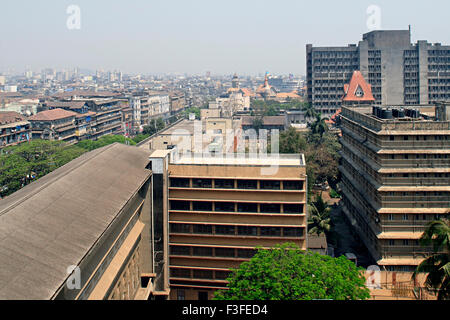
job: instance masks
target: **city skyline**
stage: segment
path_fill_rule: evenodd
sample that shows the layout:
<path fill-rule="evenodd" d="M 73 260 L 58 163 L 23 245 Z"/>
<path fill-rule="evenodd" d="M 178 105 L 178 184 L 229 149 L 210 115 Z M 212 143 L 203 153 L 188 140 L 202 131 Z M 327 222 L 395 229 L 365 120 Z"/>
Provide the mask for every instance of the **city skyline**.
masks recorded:
<path fill-rule="evenodd" d="M 374 5 L 380 9 L 379 25 L 383 30 L 412 28 L 412 43 L 425 38 L 432 42 L 450 43 L 449 37 L 445 32 L 445 13 L 450 5 L 443 1 L 438 1 L 442 10 L 437 11 L 425 3 L 412 4 L 402 0 L 395 3 L 384 1 L 360 1 L 347 4 L 328 2 L 307 3 L 294 1 L 281 1 L 276 6 L 264 1 L 240 3 L 232 1 L 225 5 L 203 1 L 179 2 L 153 2 L 135 1 L 131 3 L 107 3 L 103 1 L 90 2 L 80 0 L 55 3 L 19 1 L 3 4 L 3 9 L 0 13 L 0 29 L 7 30 L 0 45 L 2 53 L 0 72 L 13 70 L 17 73 L 49 67 L 56 69 L 67 69 L 77 67 L 88 69 L 120 70 L 129 74 L 203 74 L 209 70 L 212 74 L 231 74 L 235 72 L 244 76 L 262 74 L 268 70 L 273 74 L 305 74 L 305 45 L 311 42 L 315 46 L 357 44 L 361 39 L 361 34 L 368 32 L 368 20 L 374 17 L 368 8 Z M 67 23 L 72 14 L 66 11 L 71 4 L 80 7 L 80 29 L 68 29 Z M 39 47 L 47 49 L 34 50 Z M 416 18 L 419 11 L 420 19 Z"/>

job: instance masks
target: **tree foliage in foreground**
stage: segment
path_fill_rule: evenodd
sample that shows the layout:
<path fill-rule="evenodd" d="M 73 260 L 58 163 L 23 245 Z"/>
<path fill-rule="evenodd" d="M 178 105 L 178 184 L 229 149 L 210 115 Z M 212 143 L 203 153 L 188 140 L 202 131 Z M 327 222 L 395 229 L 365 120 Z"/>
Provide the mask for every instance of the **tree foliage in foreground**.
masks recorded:
<path fill-rule="evenodd" d="M 423 246 L 427 246 L 431 245 L 434 252 L 420 263 L 413 274 L 413 279 L 420 273 L 427 273 L 425 284 L 426 289 L 430 292 L 437 293 L 438 300 L 450 300 L 450 222 L 447 217 L 444 219 L 430 222 L 427 227 L 420 240 Z"/>
<path fill-rule="evenodd" d="M 294 243 L 287 243 L 270 249 L 260 249 L 250 261 L 243 262 L 238 269 L 234 269 L 228 279 L 228 290 L 220 290 L 215 293 L 214 300 L 309 300 L 318 299 L 349 300 L 366 299 L 370 297 L 369 290 L 365 285 L 365 279 L 362 268 L 358 268 L 355 264 L 344 257 L 334 258 L 316 253 L 302 251 Z"/>

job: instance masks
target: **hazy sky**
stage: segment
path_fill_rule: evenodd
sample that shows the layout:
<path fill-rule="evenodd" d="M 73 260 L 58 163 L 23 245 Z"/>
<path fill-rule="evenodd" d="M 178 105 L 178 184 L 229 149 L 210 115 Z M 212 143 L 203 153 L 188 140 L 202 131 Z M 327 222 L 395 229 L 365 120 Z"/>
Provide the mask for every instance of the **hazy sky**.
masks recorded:
<path fill-rule="evenodd" d="M 298 0 L 166 0 L 162 1 L 150 0 L 21 0 L 8 1 L 2 0 L 0 6 L 0 71 L 11 69 L 22 71 L 29 68 L 35 70 L 48 66 L 59 69 L 76 67 L 111 70 L 117 69 L 127 73 L 141 73 L 150 74 L 176 72 L 195 74 L 204 74 L 207 70 L 214 74 L 230 74 L 236 72 L 242 75 L 263 73 L 267 70 L 273 74 L 305 74 L 305 44 L 310 43 L 317 45 L 345 45 L 358 42 L 368 29 L 366 24 L 368 17 L 366 11 L 369 5 L 378 5 L 381 10 L 381 29 L 406 29 L 412 24 L 412 42 L 423 39 L 450 45 L 450 0 L 413 1 L 399 0 L 382 1 L 348 0 L 337 1 L 319 0 L 302 1 Z M 81 29 L 69 30 L 66 25 L 69 15 L 65 12 L 70 4 L 78 5 L 81 10 Z"/>

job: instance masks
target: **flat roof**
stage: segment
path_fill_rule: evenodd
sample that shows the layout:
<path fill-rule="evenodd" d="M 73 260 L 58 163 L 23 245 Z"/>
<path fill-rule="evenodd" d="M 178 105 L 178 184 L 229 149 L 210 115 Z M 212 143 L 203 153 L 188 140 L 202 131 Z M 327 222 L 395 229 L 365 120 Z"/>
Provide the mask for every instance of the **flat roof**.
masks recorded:
<path fill-rule="evenodd" d="M 302 154 L 280 154 L 274 155 L 270 154 L 258 156 L 259 155 L 239 154 L 235 154 L 231 153 L 227 154 L 220 154 L 214 155 L 206 153 L 207 154 L 202 154 L 180 155 L 179 158 L 170 160 L 170 164 L 181 165 L 223 165 L 246 166 L 271 166 L 275 165 L 282 166 L 305 166 L 304 155 Z"/>

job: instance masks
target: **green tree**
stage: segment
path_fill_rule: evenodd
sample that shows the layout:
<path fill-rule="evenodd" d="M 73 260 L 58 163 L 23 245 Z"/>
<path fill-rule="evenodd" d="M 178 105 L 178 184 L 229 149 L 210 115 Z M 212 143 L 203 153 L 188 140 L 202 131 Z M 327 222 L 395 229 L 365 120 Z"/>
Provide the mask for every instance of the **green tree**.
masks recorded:
<path fill-rule="evenodd" d="M 331 210 L 329 206 L 323 199 L 320 195 L 316 197 L 314 202 L 310 203 L 309 207 L 308 228 L 308 233 L 320 235 L 324 233 L 327 238 L 330 231 L 331 225 L 330 212 Z"/>
<path fill-rule="evenodd" d="M 165 124 L 164 120 L 162 118 L 158 118 L 156 121 L 156 128 L 158 132 L 164 129 L 166 125 Z"/>
<path fill-rule="evenodd" d="M 300 133 L 296 131 L 294 127 L 289 127 L 288 129 L 280 133 L 279 142 L 280 153 L 303 153 L 306 149 L 307 143 L 305 137 Z"/>
<path fill-rule="evenodd" d="M 287 243 L 270 249 L 260 249 L 250 261 L 243 262 L 238 269 L 234 269 L 228 279 L 228 290 L 220 290 L 215 293 L 214 300 L 304 300 L 323 299 L 344 300 L 369 299 L 369 289 L 365 286 L 365 279 L 362 268 L 357 268 L 355 264 L 344 257 L 334 258 L 316 253 L 302 251 L 294 243 Z"/>
<path fill-rule="evenodd" d="M 435 293 L 437 292 L 437 296 L 438 300 L 450 300 L 450 226 L 448 218 L 443 218 L 445 219 L 430 222 L 423 234 L 420 240 L 422 245 L 427 246 L 431 245 L 433 249 L 433 253 L 418 265 L 412 277 L 415 279 L 419 273 L 426 273 L 427 275 L 425 282 L 425 286 L 428 291 Z"/>
<path fill-rule="evenodd" d="M 328 126 L 325 121 L 327 119 L 322 117 L 321 118 L 321 114 L 316 114 L 316 116 L 315 121 L 310 124 L 311 134 L 314 135 L 318 135 L 321 139 L 328 130 Z"/>

